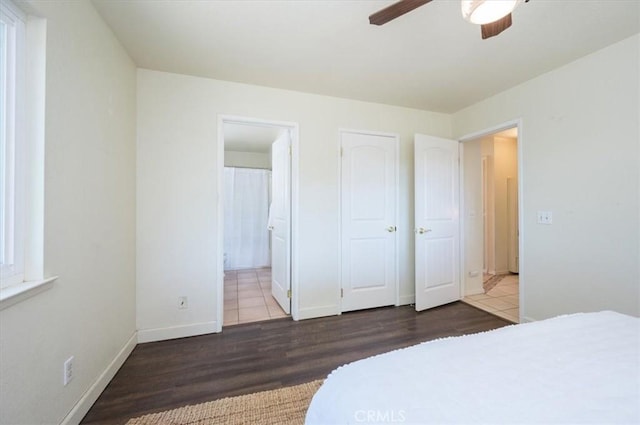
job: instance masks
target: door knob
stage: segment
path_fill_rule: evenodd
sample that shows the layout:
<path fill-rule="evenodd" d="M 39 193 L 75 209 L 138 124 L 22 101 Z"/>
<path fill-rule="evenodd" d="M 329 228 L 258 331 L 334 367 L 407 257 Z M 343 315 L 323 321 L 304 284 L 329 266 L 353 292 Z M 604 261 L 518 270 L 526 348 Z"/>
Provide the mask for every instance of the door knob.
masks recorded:
<path fill-rule="evenodd" d="M 274 230 L 274 226 L 268 226 L 268 230 L 271 230 L 269 231 Z"/>
<path fill-rule="evenodd" d="M 431 229 L 426 229 L 422 227 L 416 229 L 416 233 L 421 234 L 423 234 L 431 231 Z"/>
<path fill-rule="evenodd" d="M 386 230 L 389 232 L 395 232 L 397 230 L 396 226 L 389 226 Z"/>

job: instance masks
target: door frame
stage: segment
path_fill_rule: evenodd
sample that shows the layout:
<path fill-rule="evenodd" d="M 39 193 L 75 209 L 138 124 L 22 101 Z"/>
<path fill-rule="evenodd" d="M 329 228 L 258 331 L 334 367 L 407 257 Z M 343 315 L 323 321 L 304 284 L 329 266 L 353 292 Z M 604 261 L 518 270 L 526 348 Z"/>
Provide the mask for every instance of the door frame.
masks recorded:
<path fill-rule="evenodd" d="M 524 201 L 525 193 L 523 189 L 524 176 L 523 153 L 524 139 L 522 118 L 517 118 L 476 132 L 470 133 L 459 138 L 460 148 L 460 162 L 463 163 L 464 142 L 468 142 L 512 128 L 517 128 L 518 134 L 517 156 L 518 172 L 518 216 L 519 238 L 518 242 L 519 254 L 519 323 L 532 321 L 526 317 L 525 312 L 526 286 L 523 276 L 526 269 L 525 262 L 526 257 L 524 246 Z M 460 214 L 461 219 L 460 226 L 461 235 L 460 246 L 460 270 L 461 276 L 465 276 L 466 253 L 465 246 L 466 235 L 464 229 L 466 214 Z M 465 211 L 464 199 L 463 195 L 464 191 L 464 167 L 460 167 L 460 211 Z M 461 283 L 462 296 L 465 292 L 465 278 Z"/>
<path fill-rule="evenodd" d="M 396 140 L 395 152 L 397 164 L 396 165 L 395 176 L 397 188 L 395 199 L 396 206 L 394 219 L 396 227 L 399 227 L 400 172 L 400 135 L 396 133 L 381 132 L 346 128 L 338 128 L 337 146 L 338 160 L 337 164 L 338 186 L 337 194 L 339 215 L 338 226 L 338 272 L 339 284 L 337 290 L 337 295 L 339 302 L 339 308 L 338 315 L 342 314 L 343 305 L 341 293 L 343 281 L 342 240 L 343 235 L 342 222 L 342 141 L 342 133 L 351 133 L 376 136 L 391 137 Z M 395 261 L 396 265 L 395 270 L 395 306 L 400 306 L 400 289 L 399 234 L 400 230 L 396 230 L 394 233 L 396 247 L 395 254 Z"/>
<path fill-rule="evenodd" d="M 224 266 L 223 262 L 224 242 L 224 137 L 224 124 L 231 124 L 252 125 L 284 128 L 290 130 L 291 142 L 291 171 L 290 175 L 291 195 L 291 244 L 290 248 L 291 280 L 291 315 L 293 320 L 299 320 L 299 314 L 298 245 L 299 203 L 299 123 L 293 122 L 279 121 L 232 115 L 217 115 L 217 159 L 216 163 L 217 169 L 217 257 L 216 261 L 217 273 L 216 291 L 217 303 L 217 312 L 216 316 L 217 332 L 222 332 L 224 317 Z"/>

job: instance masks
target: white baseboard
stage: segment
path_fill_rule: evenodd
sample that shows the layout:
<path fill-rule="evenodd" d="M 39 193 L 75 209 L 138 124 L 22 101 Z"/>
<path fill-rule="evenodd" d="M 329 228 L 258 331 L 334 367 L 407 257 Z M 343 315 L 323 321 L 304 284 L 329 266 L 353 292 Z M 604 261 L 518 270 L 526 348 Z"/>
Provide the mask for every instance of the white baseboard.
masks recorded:
<path fill-rule="evenodd" d="M 208 322 L 179 326 L 163 328 L 138 330 L 138 343 L 142 343 L 166 340 L 194 336 L 219 332 L 218 331 L 218 321 L 211 321 L 213 322 Z"/>
<path fill-rule="evenodd" d="M 485 293 L 484 292 L 484 288 L 480 287 L 481 288 L 470 288 L 467 290 L 465 290 L 464 297 L 469 296 L 481 294 Z"/>
<path fill-rule="evenodd" d="M 399 304 L 397 305 L 406 305 L 415 304 L 415 295 L 401 295 L 399 298 Z"/>
<path fill-rule="evenodd" d="M 136 346 L 137 342 L 137 332 L 133 334 L 116 356 L 93 384 L 83 395 L 80 399 L 66 416 L 61 423 L 63 425 L 72 425 L 79 424 L 120 368 Z"/>
<path fill-rule="evenodd" d="M 336 315 L 342 314 L 338 305 L 328 305 L 324 306 L 302 309 L 299 310 L 297 320 L 301 320 Z"/>

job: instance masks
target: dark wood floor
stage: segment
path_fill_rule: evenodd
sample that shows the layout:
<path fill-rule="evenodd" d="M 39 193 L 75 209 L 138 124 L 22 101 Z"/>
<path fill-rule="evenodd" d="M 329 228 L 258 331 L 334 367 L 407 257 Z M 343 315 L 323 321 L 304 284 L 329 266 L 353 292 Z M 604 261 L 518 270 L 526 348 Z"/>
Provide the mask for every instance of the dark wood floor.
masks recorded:
<path fill-rule="evenodd" d="M 288 318 L 226 327 L 222 333 L 138 345 L 83 420 L 83 424 L 122 424 L 132 417 L 221 398 L 288 386 L 324 378 L 336 367 L 362 358 L 438 338 L 480 332 L 508 325 L 509 322 L 460 302 L 417 313 L 410 306 L 382 308 L 348 313 L 338 316 L 295 322 Z"/>

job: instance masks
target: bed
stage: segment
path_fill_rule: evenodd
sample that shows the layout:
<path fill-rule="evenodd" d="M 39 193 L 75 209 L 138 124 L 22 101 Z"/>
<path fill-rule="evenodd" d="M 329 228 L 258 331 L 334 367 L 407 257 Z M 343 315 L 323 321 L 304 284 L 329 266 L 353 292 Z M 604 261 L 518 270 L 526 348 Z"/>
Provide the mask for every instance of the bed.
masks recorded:
<path fill-rule="evenodd" d="M 615 423 L 640 424 L 640 319 L 609 311 L 604 312 L 572 314 L 536 322 L 510 326 L 487 332 L 432 341 L 361 360 L 338 368 L 329 375 L 311 401 L 306 417 L 306 425 L 317 425 L 372 423 L 439 424 L 573 424 L 577 423 L 610 424 Z"/>

